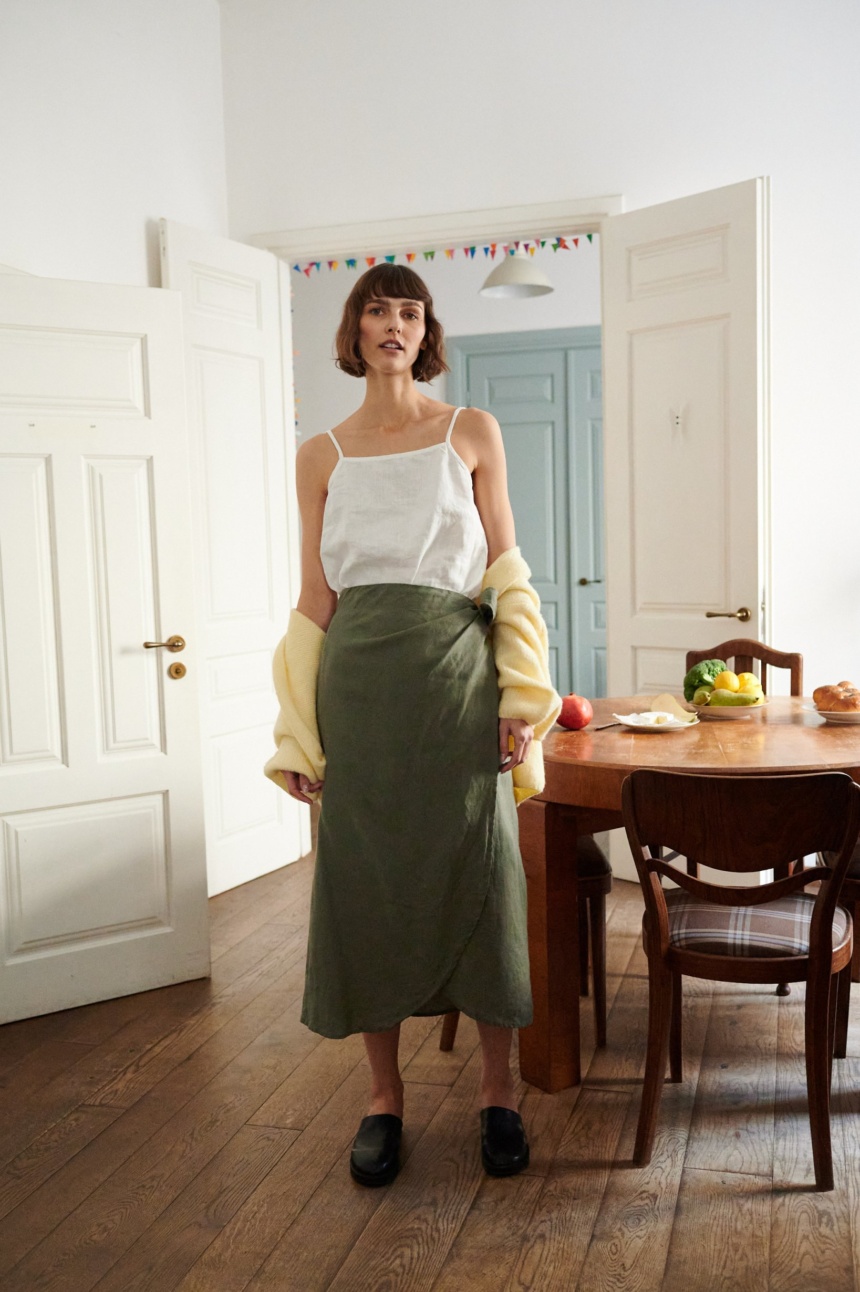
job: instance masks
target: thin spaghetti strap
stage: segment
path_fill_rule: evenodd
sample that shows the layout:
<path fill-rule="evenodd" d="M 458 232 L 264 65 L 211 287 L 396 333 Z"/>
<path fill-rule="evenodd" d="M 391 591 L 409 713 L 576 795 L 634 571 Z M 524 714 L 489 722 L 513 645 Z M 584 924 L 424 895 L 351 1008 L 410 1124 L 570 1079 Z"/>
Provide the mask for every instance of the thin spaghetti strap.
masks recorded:
<path fill-rule="evenodd" d="M 327 433 L 331 439 L 335 446 L 337 450 L 339 459 L 343 459 L 344 455 L 340 446 L 336 438 L 331 430 L 328 430 Z"/>
<path fill-rule="evenodd" d="M 461 407 L 457 407 L 454 412 L 447 431 L 445 443 L 450 444 L 452 432 L 459 413 L 462 409 Z"/>

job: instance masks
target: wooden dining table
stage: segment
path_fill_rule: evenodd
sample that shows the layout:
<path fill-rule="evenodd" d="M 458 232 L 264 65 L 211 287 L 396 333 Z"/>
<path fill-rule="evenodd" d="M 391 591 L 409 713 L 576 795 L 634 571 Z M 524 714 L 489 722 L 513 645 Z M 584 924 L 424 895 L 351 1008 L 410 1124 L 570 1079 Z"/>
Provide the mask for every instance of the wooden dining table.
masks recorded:
<path fill-rule="evenodd" d="M 528 919 L 534 1022 L 520 1032 L 519 1061 L 524 1080 L 551 1093 L 580 1082 L 579 934 L 576 855 L 577 837 L 621 826 L 621 786 L 627 775 L 638 768 L 716 775 L 780 775 L 838 770 L 860 782 L 860 725 L 826 724 L 806 698 L 771 697 L 764 708 L 736 721 L 707 718 L 682 731 L 636 732 L 618 726 L 597 730 L 617 713 L 628 714 L 650 708 L 650 696 L 595 700 L 593 722 L 578 732 L 555 727 L 543 741 L 546 781 L 544 792 L 519 807 L 520 842 L 528 888 Z"/>

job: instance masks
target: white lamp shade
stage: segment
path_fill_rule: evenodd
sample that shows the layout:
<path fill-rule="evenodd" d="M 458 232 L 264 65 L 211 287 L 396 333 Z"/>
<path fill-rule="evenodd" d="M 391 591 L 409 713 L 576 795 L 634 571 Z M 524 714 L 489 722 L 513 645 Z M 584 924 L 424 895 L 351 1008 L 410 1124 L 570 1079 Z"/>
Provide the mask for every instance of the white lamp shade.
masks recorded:
<path fill-rule="evenodd" d="M 552 292 L 554 288 L 542 270 L 538 268 L 524 250 L 519 249 L 511 255 L 506 255 L 503 261 L 492 270 L 480 290 L 481 295 L 493 298 L 506 298 L 511 299 L 542 295 Z"/>

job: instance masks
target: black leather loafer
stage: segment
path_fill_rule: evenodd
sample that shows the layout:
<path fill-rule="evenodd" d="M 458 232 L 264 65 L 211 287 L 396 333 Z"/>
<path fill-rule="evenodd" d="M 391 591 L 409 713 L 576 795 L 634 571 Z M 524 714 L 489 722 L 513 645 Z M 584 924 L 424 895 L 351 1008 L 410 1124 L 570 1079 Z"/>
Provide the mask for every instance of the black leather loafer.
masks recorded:
<path fill-rule="evenodd" d="M 350 1160 L 350 1172 L 353 1179 L 366 1187 L 376 1187 L 388 1184 L 396 1177 L 399 1169 L 399 1152 L 402 1134 L 402 1120 L 393 1114 L 379 1114 L 363 1117 L 353 1144 Z"/>
<path fill-rule="evenodd" d="M 529 1164 L 529 1147 L 522 1120 L 518 1112 L 500 1106 L 491 1106 L 480 1110 L 482 1164 L 486 1173 L 497 1177 L 513 1175 L 524 1169 Z"/>

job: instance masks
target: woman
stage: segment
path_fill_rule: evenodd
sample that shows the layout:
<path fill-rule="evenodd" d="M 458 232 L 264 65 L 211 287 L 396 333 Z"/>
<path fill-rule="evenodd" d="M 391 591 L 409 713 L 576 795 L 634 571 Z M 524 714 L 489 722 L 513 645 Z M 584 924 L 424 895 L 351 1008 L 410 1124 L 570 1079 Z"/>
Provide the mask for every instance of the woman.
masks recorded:
<path fill-rule="evenodd" d="M 338 367 L 366 382 L 364 402 L 342 425 L 303 444 L 296 459 L 302 534 L 302 591 L 274 665 L 282 711 L 275 734 L 280 749 L 265 770 L 305 804 L 324 787 L 312 901 L 303 1022 L 326 1037 L 362 1032 L 372 1073 L 371 1100 L 352 1149 L 351 1174 L 362 1185 L 386 1184 L 398 1173 L 404 1092 L 397 1056 L 401 1019 L 460 1009 L 476 1019 L 482 1048 L 481 1123 L 483 1165 L 491 1175 L 514 1174 L 528 1163 L 528 1144 L 516 1104 L 509 1062 L 512 1029 L 531 1022 L 524 888 L 511 772 L 534 763 L 535 720 L 541 736 L 557 714 L 557 700 L 546 675 L 546 636 L 536 611 L 509 641 L 530 641 L 536 691 L 512 685 L 503 717 L 490 627 L 499 598 L 485 577 L 502 557 L 506 592 L 528 610 L 537 604 L 516 546 L 501 433 L 490 414 L 432 401 L 415 385 L 446 371 L 442 331 L 425 284 L 411 269 L 385 264 L 365 272 L 349 295 L 337 337 Z"/>

